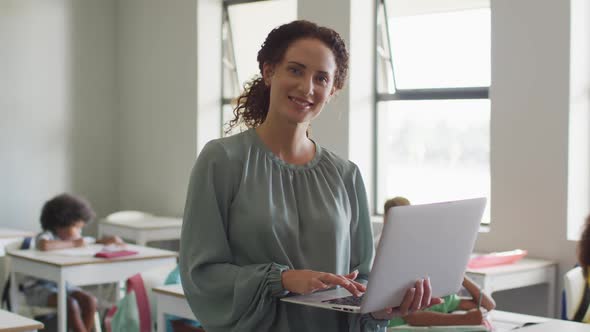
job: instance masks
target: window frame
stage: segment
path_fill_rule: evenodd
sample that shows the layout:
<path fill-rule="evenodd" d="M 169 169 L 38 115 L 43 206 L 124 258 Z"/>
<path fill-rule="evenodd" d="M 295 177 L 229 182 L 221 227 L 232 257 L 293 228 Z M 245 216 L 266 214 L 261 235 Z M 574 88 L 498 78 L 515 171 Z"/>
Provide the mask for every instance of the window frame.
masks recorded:
<path fill-rule="evenodd" d="M 489 99 L 489 86 L 477 87 L 442 88 L 420 89 L 395 89 L 394 93 L 385 93 L 379 91 L 379 74 L 384 75 L 387 73 L 379 70 L 379 62 L 382 61 L 379 52 L 379 30 L 383 28 L 379 25 L 379 17 L 382 8 L 383 12 L 383 23 L 385 26 L 385 36 L 381 36 L 387 41 L 387 52 L 390 65 L 388 67 L 393 80 L 393 86 L 396 87 L 395 72 L 395 65 L 393 56 L 389 26 L 389 21 L 386 0 L 377 0 L 374 15 L 375 28 L 374 41 L 374 90 L 375 100 L 373 110 L 373 180 L 373 215 L 383 216 L 379 212 L 379 204 L 378 199 L 379 195 L 379 185 L 378 162 L 379 158 L 378 149 L 379 138 L 378 119 L 378 109 L 379 103 L 395 101 L 410 100 L 446 100 Z"/>

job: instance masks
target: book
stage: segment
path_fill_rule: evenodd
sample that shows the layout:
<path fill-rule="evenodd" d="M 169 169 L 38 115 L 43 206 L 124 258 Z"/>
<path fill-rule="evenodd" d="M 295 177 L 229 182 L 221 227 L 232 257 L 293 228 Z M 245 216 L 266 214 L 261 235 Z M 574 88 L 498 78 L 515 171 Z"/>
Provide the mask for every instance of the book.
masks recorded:
<path fill-rule="evenodd" d="M 128 250 L 121 246 L 113 244 L 109 245 L 107 245 L 103 247 L 100 251 L 95 254 L 94 256 L 100 258 L 112 258 L 128 256 L 138 254 L 138 252 L 133 250 Z"/>
<path fill-rule="evenodd" d="M 514 263 L 521 259 L 527 255 L 527 250 L 516 249 L 511 251 L 497 252 L 476 256 L 470 259 L 467 267 L 472 269 L 477 268 L 481 268 Z"/>
<path fill-rule="evenodd" d="M 128 256 L 138 254 L 138 252 L 137 251 L 129 250 L 120 250 L 118 251 L 101 251 L 95 254 L 95 257 L 102 258 L 112 258 Z"/>

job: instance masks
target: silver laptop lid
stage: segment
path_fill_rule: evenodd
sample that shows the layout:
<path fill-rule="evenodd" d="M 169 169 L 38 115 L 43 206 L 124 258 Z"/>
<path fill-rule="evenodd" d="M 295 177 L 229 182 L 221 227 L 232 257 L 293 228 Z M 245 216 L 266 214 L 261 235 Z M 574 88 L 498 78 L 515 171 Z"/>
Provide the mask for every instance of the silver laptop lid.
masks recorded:
<path fill-rule="evenodd" d="M 361 309 L 362 313 L 373 312 L 388 307 L 399 306 L 407 289 L 411 288 L 418 279 L 430 277 L 434 297 L 445 296 L 459 291 L 470 255 L 473 250 L 482 215 L 486 204 L 486 198 L 476 198 L 464 200 L 420 205 L 401 206 L 392 208 L 387 212 L 387 222 L 383 229 L 375 260 L 369 278 L 367 292 L 363 298 Z"/>

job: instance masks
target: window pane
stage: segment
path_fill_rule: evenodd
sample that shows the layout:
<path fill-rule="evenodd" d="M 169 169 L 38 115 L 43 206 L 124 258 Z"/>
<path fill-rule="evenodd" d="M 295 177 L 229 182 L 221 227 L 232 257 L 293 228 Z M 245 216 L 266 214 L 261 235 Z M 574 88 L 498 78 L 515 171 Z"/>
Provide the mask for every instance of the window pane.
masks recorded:
<path fill-rule="evenodd" d="M 228 6 L 228 10 L 231 28 L 233 45 L 240 87 L 259 73 L 257 59 L 257 54 L 268 33 L 274 28 L 285 23 L 295 20 L 297 16 L 297 0 L 275 0 L 273 1 L 262 1 Z"/>
<path fill-rule="evenodd" d="M 387 1 L 388 18 L 396 85 L 397 89 L 445 88 L 468 87 L 484 87 L 490 85 L 490 55 L 491 51 L 490 12 L 489 8 L 465 10 L 451 12 L 435 13 L 400 17 L 391 15 L 395 10 L 396 0 Z"/>
<path fill-rule="evenodd" d="M 489 126 L 490 104 L 487 100 L 435 100 L 413 101 L 394 101 L 378 103 L 378 173 L 377 182 L 378 192 L 377 203 L 378 213 L 383 213 L 382 206 L 386 199 L 396 196 L 404 196 L 416 204 L 483 196 L 488 197 L 488 205 L 482 222 L 488 223 L 490 202 L 489 140 Z"/>

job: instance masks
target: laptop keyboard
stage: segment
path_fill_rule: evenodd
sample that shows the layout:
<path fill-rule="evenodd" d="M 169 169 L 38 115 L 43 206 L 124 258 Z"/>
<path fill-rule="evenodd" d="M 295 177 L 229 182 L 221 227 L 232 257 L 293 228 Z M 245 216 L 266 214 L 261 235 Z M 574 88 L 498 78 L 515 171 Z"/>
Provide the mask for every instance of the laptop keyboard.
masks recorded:
<path fill-rule="evenodd" d="M 359 306 L 361 305 L 362 295 L 359 297 L 351 296 L 340 298 L 330 300 L 326 300 L 322 301 L 322 302 L 326 303 L 344 305 L 353 306 Z"/>

